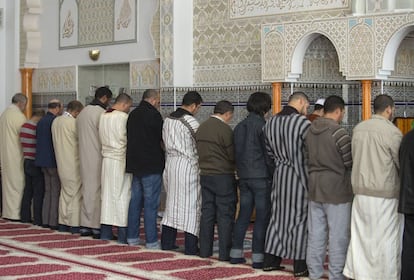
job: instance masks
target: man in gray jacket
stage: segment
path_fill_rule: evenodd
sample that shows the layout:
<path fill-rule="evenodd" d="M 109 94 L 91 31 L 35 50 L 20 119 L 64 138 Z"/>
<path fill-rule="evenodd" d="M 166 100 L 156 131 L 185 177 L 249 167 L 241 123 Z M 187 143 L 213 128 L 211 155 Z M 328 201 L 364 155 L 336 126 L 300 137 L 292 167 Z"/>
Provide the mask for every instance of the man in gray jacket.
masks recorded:
<path fill-rule="evenodd" d="M 399 149 L 403 133 L 391 122 L 395 109 L 394 102 L 389 95 L 378 95 L 374 101 L 374 115 L 368 120 L 363 121 L 353 129 L 352 148 L 353 165 L 351 179 L 353 189 L 355 196 L 353 201 L 351 217 L 351 238 L 344 270 L 344 275 L 351 279 L 382 280 L 400 279 L 400 261 L 402 226 L 402 220 L 397 211 L 400 184 L 399 175 Z"/>
<path fill-rule="evenodd" d="M 306 137 L 306 141 L 309 157 L 309 181 L 308 229 L 307 262 L 310 279 L 320 279 L 323 275 L 327 243 L 329 243 L 329 279 L 345 279 L 342 273 L 345 262 L 349 239 L 349 235 L 351 204 L 353 196 L 350 179 L 352 163 L 351 146 L 351 138 L 345 129 L 339 125 L 345 115 L 345 102 L 340 96 L 329 96 L 324 103 L 324 116 L 314 120 Z"/>

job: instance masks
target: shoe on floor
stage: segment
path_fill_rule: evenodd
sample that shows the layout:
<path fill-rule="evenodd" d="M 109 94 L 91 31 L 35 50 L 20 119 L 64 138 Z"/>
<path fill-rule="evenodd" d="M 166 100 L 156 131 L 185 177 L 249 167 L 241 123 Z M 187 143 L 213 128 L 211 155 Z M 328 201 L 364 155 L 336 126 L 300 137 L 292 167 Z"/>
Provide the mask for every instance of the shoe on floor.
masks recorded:
<path fill-rule="evenodd" d="M 246 263 L 246 259 L 244 258 L 230 258 L 230 264 L 241 264 Z"/>
<path fill-rule="evenodd" d="M 294 276 L 297 277 L 307 277 L 309 274 L 308 268 L 305 260 L 294 260 L 293 270 L 294 272 Z"/>
<path fill-rule="evenodd" d="M 94 239 L 100 239 L 100 233 L 95 233 L 97 234 L 93 234 L 92 237 Z"/>
<path fill-rule="evenodd" d="M 252 268 L 257 269 L 263 269 L 263 262 L 253 262 L 252 264 Z"/>
<path fill-rule="evenodd" d="M 263 271 L 284 270 L 283 269 L 286 267 L 281 266 L 282 258 L 278 256 L 271 254 L 266 253 L 264 254 Z"/>

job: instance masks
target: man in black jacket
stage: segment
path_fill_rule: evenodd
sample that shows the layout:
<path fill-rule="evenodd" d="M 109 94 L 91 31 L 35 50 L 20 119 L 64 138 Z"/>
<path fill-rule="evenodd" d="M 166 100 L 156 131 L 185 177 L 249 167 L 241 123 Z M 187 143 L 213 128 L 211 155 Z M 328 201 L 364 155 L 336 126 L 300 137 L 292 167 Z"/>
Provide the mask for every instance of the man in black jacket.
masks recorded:
<path fill-rule="evenodd" d="M 405 135 L 401 143 L 399 155 L 400 161 L 400 179 L 401 184 L 399 206 L 399 212 L 404 214 L 404 229 L 403 240 L 401 280 L 405 280 L 412 279 L 414 274 L 414 129 L 413 129 Z"/>
<path fill-rule="evenodd" d="M 160 201 L 160 197 L 162 174 L 164 168 L 165 160 L 164 152 L 162 148 L 162 131 L 163 121 L 160 112 L 158 111 L 160 104 L 160 95 L 159 91 L 153 89 L 149 89 L 144 92 L 142 100 L 138 107 L 130 113 L 127 123 L 127 141 L 126 164 L 126 172 L 133 174 L 133 179 L 131 187 L 131 197 L 128 214 L 128 220 L 127 241 L 129 245 L 139 245 L 139 232 L 141 211 L 144 207 L 144 225 L 146 240 L 146 247 L 152 249 L 159 249 L 157 234 L 157 213 Z"/>

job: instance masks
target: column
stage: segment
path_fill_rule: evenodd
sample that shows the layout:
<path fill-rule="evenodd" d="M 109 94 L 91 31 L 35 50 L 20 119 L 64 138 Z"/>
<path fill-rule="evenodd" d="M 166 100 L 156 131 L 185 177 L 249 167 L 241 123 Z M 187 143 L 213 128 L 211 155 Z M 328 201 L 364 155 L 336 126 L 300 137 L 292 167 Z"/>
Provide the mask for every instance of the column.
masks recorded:
<path fill-rule="evenodd" d="M 273 83 L 272 84 L 272 97 L 273 101 L 272 112 L 273 115 L 281 111 L 282 107 L 282 84 L 284 83 L 280 82 L 275 82 Z"/>
<path fill-rule="evenodd" d="M 21 84 L 22 92 L 27 98 L 27 103 L 25 111 L 26 118 L 31 118 L 32 114 L 32 78 L 33 68 L 22 68 L 20 69 L 21 77 Z"/>
<path fill-rule="evenodd" d="M 362 120 L 366 120 L 370 118 L 371 116 L 371 93 L 372 81 L 370 80 L 363 80 L 361 81 L 362 87 Z"/>

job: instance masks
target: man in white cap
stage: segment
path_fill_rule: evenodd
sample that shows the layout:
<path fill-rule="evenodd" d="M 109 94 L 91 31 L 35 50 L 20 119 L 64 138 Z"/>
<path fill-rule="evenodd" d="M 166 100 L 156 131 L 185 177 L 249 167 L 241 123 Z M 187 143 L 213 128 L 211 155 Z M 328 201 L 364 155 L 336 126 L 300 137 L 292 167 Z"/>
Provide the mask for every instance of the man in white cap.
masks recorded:
<path fill-rule="evenodd" d="M 324 105 L 325 99 L 321 98 L 315 102 L 314 109 L 314 111 L 309 115 L 307 117 L 311 122 L 317 118 L 321 116 L 323 116 L 324 112 L 323 107 L 324 109 Z"/>

